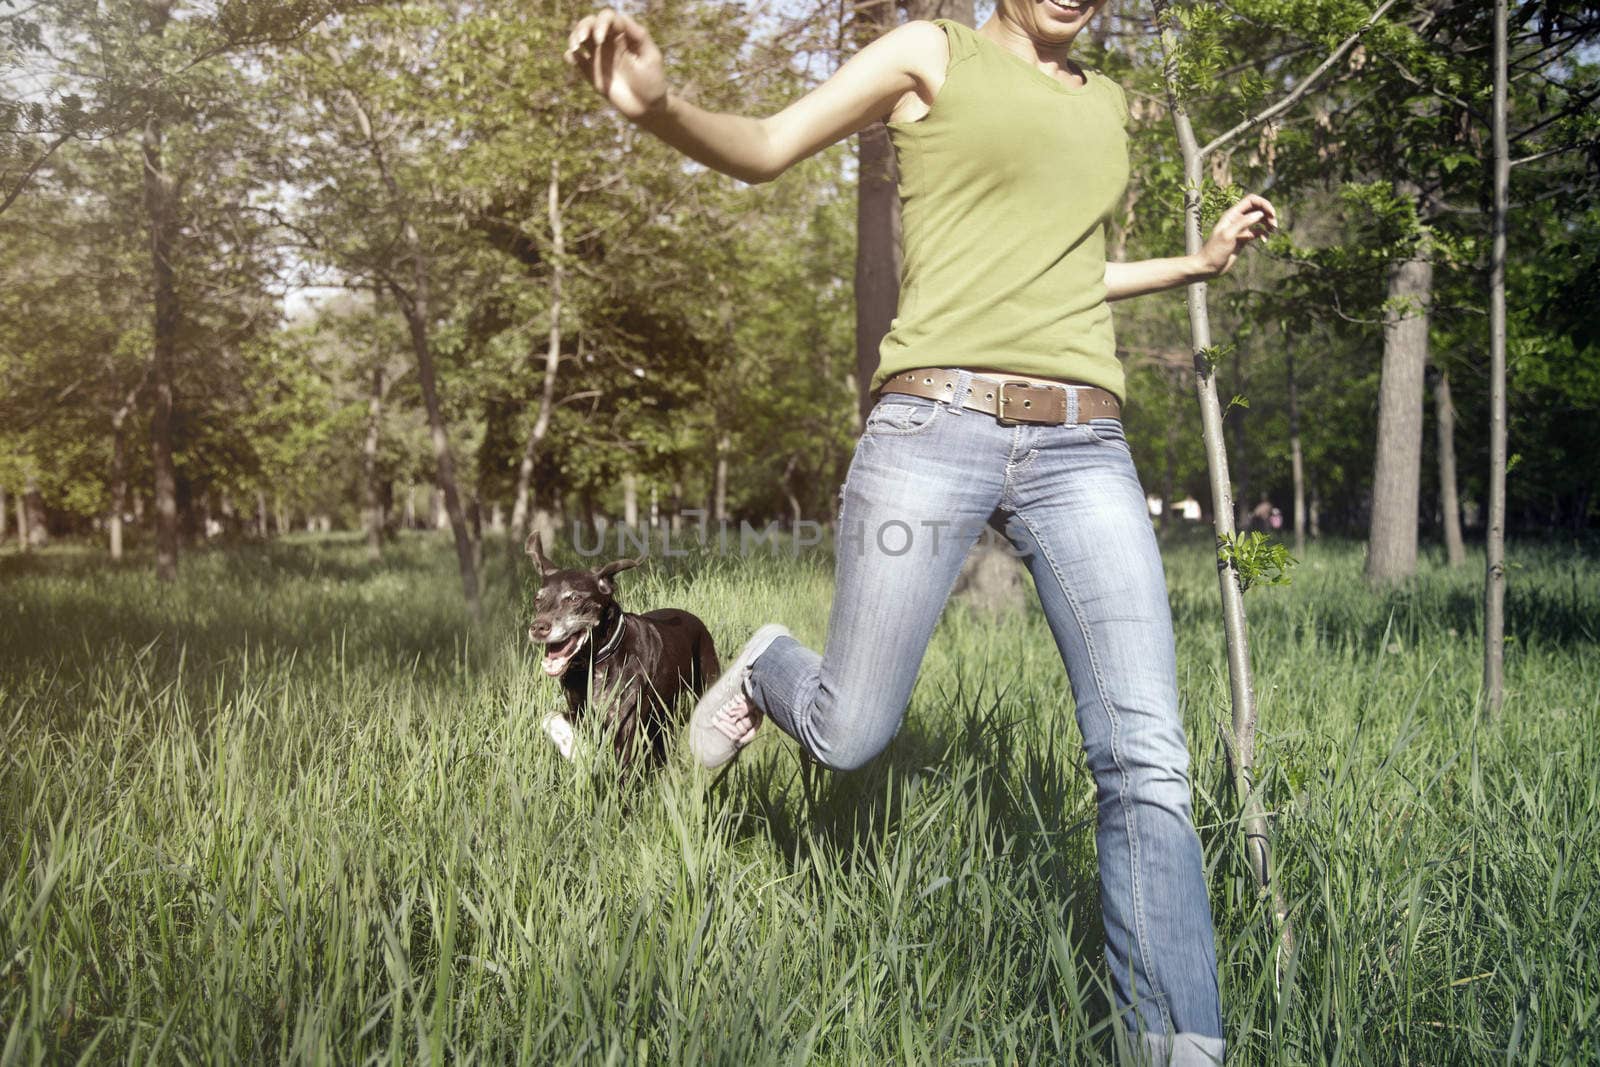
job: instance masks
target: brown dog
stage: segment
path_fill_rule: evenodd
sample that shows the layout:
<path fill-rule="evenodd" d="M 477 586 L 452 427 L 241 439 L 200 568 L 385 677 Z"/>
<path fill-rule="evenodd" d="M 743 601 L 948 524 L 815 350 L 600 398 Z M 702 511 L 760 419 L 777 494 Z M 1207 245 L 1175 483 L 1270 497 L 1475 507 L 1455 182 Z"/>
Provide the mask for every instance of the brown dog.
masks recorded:
<path fill-rule="evenodd" d="M 721 670 L 713 642 L 705 625 L 693 613 L 666 608 L 641 614 L 624 612 L 615 597 L 614 574 L 641 564 L 643 559 L 619 559 L 592 570 L 563 570 L 546 558 L 537 532 L 526 541 L 526 551 L 538 567 L 543 581 L 535 599 L 535 617 L 528 629 L 530 640 L 543 646 L 542 672 L 560 678 L 567 700 L 569 717 L 553 716 L 544 726 L 568 758 L 572 759 L 572 721 L 581 718 L 592 703 L 603 718 L 623 774 L 628 773 L 637 757 L 658 765 L 665 756 L 674 710 L 682 693 L 696 699 Z"/>

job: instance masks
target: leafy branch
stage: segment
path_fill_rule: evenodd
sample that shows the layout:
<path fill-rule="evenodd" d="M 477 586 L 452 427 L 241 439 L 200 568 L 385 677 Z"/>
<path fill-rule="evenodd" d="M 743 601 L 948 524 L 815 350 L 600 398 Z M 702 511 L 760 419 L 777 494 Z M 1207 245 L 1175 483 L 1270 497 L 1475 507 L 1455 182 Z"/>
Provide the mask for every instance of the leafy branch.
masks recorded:
<path fill-rule="evenodd" d="M 1242 590 L 1246 592 L 1254 585 L 1278 586 L 1291 584 L 1292 579 L 1289 573 L 1298 562 L 1282 542 L 1274 541 L 1259 530 L 1243 534 L 1231 533 L 1217 537 L 1217 557 L 1220 566 L 1231 568 L 1237 576 Z"/>

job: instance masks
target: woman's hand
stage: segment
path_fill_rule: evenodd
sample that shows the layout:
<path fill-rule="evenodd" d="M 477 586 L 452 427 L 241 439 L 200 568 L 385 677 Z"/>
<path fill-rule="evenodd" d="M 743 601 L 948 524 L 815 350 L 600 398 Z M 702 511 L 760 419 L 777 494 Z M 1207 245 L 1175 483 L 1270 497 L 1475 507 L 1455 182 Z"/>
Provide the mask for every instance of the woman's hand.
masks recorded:
<path fill-rule="evenodd" d="M 668 91 L 661 54 L 644 27 L 628 16 L 608 7 L 595 14 L 582 18 L 571 32 L 564 58 L 577 74 L 588 79 L 596 90 L 629 119 L 635 121 L 665 106 Z"/>
<path fill-rule="evenodd" d="M 1277 216 L 1273 206 L 1265 197 L 1251 193 L 1236 203 L 1219 219 L 1198 255 L 1202 269 L 1211 277 L 1219 276 L 1231 268 L 1244 246 L 1277 228 Z"/>
<path fill-rule="evenodd" d="M 1176 257 L 1127 262 L 1107 262 L 1105 270 L 1106 300 L 1115 301 L 1209 280 L 1227 272 L 1244 246 L 1276 228 L 1277 216 L 1273 205 L 1262 196 L 1250 194 L 1228 209 L 1214 226 L 1211 236 L 1197 253 Z"/>

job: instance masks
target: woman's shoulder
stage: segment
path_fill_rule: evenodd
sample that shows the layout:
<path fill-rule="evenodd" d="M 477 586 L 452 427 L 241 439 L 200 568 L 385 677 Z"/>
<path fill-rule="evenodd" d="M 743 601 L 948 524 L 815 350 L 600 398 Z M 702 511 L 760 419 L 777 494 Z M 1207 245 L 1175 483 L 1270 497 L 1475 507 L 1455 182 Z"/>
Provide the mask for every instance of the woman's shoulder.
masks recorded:
<path fill-rule="evenodd" d="M 1130 114 L 1125 91 L 1117 81 L 1097 69 L 1085 68 L 1085 76 L 1090 84 L 1098 87 L 1112 102 L 1124 127 L 1127 128 L 1130 122 Z"/>
<path fill-rule="evenodd" d="M 948 18 L 913 19 L 899 27 L 900 31 L 914 30 L 916 42 L 930 51 L 931 57 L 946 60 L 950 66 L 972 54 L 977 50 L 976 32 L 964 23 Z"/>

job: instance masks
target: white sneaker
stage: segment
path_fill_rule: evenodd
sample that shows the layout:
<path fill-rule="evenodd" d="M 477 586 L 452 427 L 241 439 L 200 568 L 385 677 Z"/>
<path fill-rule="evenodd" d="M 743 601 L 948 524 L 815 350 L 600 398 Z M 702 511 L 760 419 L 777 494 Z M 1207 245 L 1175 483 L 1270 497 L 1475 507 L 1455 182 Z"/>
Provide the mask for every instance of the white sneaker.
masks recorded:
<path fill-rule="evenodd" d="M 759 628 L 696 704 L 690 720 L 689 741 L 691 752 L 704 767 L 713 768 L 722 766 L 753 740 L 764 716 L 744 692 L 750 666 L 779 636 L 792 636 L 785 626 L 770 623 Z"/>

